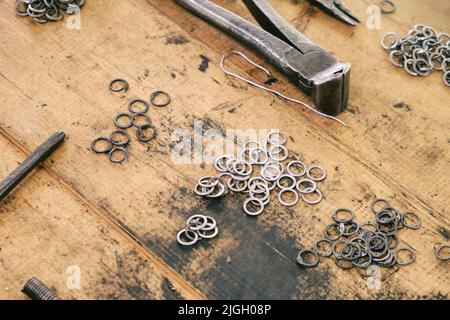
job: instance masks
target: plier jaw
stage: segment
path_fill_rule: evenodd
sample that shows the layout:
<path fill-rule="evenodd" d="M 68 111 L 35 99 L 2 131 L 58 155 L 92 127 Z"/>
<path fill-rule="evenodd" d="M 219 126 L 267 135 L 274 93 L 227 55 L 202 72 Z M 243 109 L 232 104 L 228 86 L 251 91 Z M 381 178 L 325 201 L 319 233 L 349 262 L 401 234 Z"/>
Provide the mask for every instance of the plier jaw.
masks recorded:
<path fill-rule="evenodd" d="M 343 4 L 341 0 L 309 0 L 309 2 L 318 6 L 323 9 L 326 13 L 350 25 L 355 26 L 360 22 L 359 18 L 349 9 Z"/>
<path fill-rule="evenodd" d="M 301 89 L 312 97 L 317 108 L 322 112 L 332 116 L 338 115 L 347 106 L 349 95 L 350 64 L 341 63 L 323 48 L 312 42 L 287 22 L 264 0 L 243 0 L 263 28 L 258 27 L 239 16 L 207 0 L 175 0 L 182 6 L 209 22 L 220 28 L 254 49 L 282 71 L 287 77 Z"/>

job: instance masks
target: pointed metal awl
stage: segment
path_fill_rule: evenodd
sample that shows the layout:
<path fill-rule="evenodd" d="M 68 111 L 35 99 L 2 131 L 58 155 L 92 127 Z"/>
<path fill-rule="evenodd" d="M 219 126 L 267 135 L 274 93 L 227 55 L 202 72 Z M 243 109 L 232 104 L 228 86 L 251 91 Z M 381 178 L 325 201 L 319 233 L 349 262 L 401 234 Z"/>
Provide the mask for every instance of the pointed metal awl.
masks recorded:
<path fill-rule="evenodd" d="M 65 137 L 65 133 L 61 131 L 58 131 L 50 137 L 24 160 L 10 175 L 0 182 L 0 201 L 2 201 L 24 178 L 35 168 L 51 155 L 56 148 L 63 142 Z"/>

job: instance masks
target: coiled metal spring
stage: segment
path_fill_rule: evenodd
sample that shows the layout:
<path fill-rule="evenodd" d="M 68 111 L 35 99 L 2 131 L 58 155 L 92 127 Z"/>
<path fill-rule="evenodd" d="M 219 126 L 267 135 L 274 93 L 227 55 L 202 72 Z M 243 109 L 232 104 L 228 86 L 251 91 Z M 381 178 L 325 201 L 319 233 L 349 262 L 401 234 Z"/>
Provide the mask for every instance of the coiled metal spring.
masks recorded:
<path fill-rule="evenodd" d="M 43 300 L 47 301 L 56 300 L 60 300 L 60 298 L 44 284 L 39 280 L 38 279 L 33 277 L 33 278 L 29 279 L 22 290 L 23 294 L 24 293 L 32 299 L 35 300 Z"/>

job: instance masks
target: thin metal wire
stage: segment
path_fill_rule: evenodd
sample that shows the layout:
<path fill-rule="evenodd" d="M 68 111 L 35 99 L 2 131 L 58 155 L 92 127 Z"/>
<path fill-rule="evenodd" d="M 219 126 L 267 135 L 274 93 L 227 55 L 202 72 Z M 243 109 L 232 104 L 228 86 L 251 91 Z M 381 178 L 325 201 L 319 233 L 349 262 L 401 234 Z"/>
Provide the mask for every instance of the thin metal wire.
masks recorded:
<path fill-rule="evenodd" d="M 249 63 L 265 73 L 269 78 L 273 78 L 272 74 L 267 69 L 256 63 L 249 58 L 241 52 L 233 50 L 227 53 L 222 57 L 220 66 L 222 70 L 225 74 L 229 76 L 234 77 L 246 83 L 268 92 L 272 93 L 288 101 L 299 104 L 313 112 L 321 116 L 335 121 L 339 123 L 344 126 L 347 126 L 343 121 L 337 118 L 323 113 L 317 110 L 305 103 L 301 101 L 289 97 L 278 91 L 266 87 L 251 80 L 245 78 L 239 75 L 229 71 L 225 69 L 225 62 L 228 57 L 232 55 L 238 55 L 244 59 Z"/>

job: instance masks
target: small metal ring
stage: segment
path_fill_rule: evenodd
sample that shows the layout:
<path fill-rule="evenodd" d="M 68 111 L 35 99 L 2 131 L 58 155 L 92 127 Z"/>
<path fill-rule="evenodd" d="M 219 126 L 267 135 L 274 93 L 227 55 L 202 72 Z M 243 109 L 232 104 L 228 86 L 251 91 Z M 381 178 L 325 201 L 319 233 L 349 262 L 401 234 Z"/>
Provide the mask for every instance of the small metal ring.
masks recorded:
<path fill-rule="evenodd" d="M 389 202 L 387 200 L 379 198 L 375 198 L 371 205 L 371 210 L 373 214 L 376 214 L 382 210 L 386 208 L 390 208 L 391 206 Z M 375 206 L 379 203 L 383 203 L 385 205 L 380 211 L 376 211 L 375 208 Z"/>
<path fill-rule="evenodd" d="M 448 71 L 444 73 L 444 78 L 443 76 L 444 82 L 445 84 L 450 87 L 450 71 Z"/>
<path fill-rule="evenodd" d="M 319 256 L 317 252 L 313 250 L 308 249 L 304 249 L 299 252 L 297 257 L 297 261 L 301 266 L 306 267 L 314 267 L 318 265 L 319 261 Z M 304 259 L 304 255 L 307 254 L 312 255 L 313 259 L 311 262 L 306 262 Z"/>
<path fill-rule="evenodd" d="M 450 249 L 450 244 L 445 244 L 438 246 L 435 252 L 436 258 L 442 261 L 445 261 L 450 260 L 450 255 L 442 255 L 442 251 L 445 249 Z"/>
<path fill-rule="evenodd" d="M 270 144 L 277 145 L 282 145 L 286 144 L 287 140 L 287 136 L 283 133 L 280 131 L 273 130 L 275 131 L 271 131 L 267 136 L 267 140 Z M 279 139 L 280 140 L 276 140 L 272 139 L 274 135 L 278 135 Z"/>
<path fill-rule="evenodd" d="M 321 256 L 326 257 L 330 257 L 333 255 L 332 248 L 333 243 L 328 239 L 320 239 L 322 240 L 318 240 L 315 244 L 315 249 L 317 253 Z M 330 251 L 328 252 L 321 250 L 320 245 L 320 244 L 325 243 L 329 245 L 330 247 Z"/>
<path fill-rule="evenodd" d="M 245 213 L 251 216 L 257 216 L 261 214 L 264 210 L 264 204 L 262 200 L 255 198 L 249 198 L 245 200 L 243 206 Z M 255 203 L 260 207 L 257 211 L 253 212 L 251 212 L 248 208 L 248 204 L 250 204 L 251 203 Z"/>
<path fill-rule="evenodd" d="M 114 148 L 109 152 L 108 157 L 111 162 L 119 164 L 127 160 L 128 158 L 128 149 L 123 147 L 117 147 L 119 148 Z M 124 156 L 122 158 L 118 159 L 114 159 L 113 157 L 116 152 L 123 152 L 124 154 Z"/>
<path fill-rule="evenodd" d="M 207 217 L 203 215 L 198 214 L 190 217 L 188 219 L 186 223 L 188 229 L 193 231 L 197 231 L 202 229 L 207 226 L 208 222 L 208 221 Z M 202 220 L 204 221 L 200 224 L 197 224 L 198 220 Z"/>
<path fill-rule="evenodd" d="M 112 144 L 116 146 L 125 146 L 129 144 L 131 140 L 129 134 L 124 130 L 120 129 L 114 131 L 110 134 L 110 138 L 109 138 Z M 114 139 L 114 135 L 117 135 L 115 134 L 119 134 L 125 137 L 125 140 L 123 141 L 118 140 Z"/>
<path fill-rule="evenodd" d="M 144 113 L 148 112 L 148 111 L 150 107 L 148 103 L 148 102 L 145 101 L 141 99 L 135 99 L 131 101 L 130 101 L 128 105 L 128 108 L 130 112 L 134 114 L 135 113 Z M 140 103 L 144 105 L 144 109 L 140 110 L 136 110 L 134 109 L 134 105 L 138 103 Z"/>
<path fill-rule="evenodd" d="M 217 226 L 216 225 L 213 229 L 209 230 L 201 229 L 203 230 L 198 230 L 197 233 L 201 238 L 207 239 L 211 239 L 217 236 L 219 232 L 219 230 Z M 206 233 L 209 232 L 212 231 L 211 235 Z"/>
<path fill-rule="evenodd" d="M 302 194 L 309 194 L 315 192 L 317 188 L 317 184 L 315 181 L 308 179 L 302 179 L 297 182 L 296 187 L 297 191 Z M 311 184 L 311 188 L 301 189 L 300 186 L 306 183 Z"/>
<path fill-rule="evenodd" d="M 382 13 L 388 14 L 392 13 L 396 11 L 396 7 L 395 3 L 391 0 L 380 0 L 379 2 L 380 6 L 380 9 Z M 387 4 L 388 4 L 388 7 L 384 6 Z"/>
<path fill-rule="evenodd" d="M 323 196 L 322 192 L 318 189 L 317 189 L 312 193 L 309 194 L 317 193 L 318 195 L 318 199 L 311 201 L 306 198 L 307 194 L 301 194 L 301 197 L 304 202 L 310 205 L 315 205 L 321 202 L 323 198 Z"/>
<path fill-rule="evenodd" d="M 169 94 L 163 91 L 156 91 L 152 93 L 150 97 L 151 104 L 157 107 L 164 107 L 170 104 L 171 102 L 171 98 Z M 161 95 L 162 95 L 166 97 L 166 101 L 159 103 L 156 102 L 156 98 Z"/>
<path fill-rule="evenodd" d="M 353 211 L 349 209 L 341 208 L 337 209 L 332 213 L 332 218 L 335 222 L 340 223 L 348 223 L 352 221 L 354 219 L 355 215 Z M 340 212 L 349 213 L 350 215 L 351 216 L 345 219 L 339 218 L 338 215 Z"/>
<path fill-rule="evenodd" d="M 113 147 L 113 145 L 109 138 L 103 137 L 98 137 L 91 142 L 91 148 L 94 152 L 98 154 L 107 153 L 111 151 Z M 109 143 L 108 144 L 106 148 L 102 150 L 97 149 L 96 144 L 101 141 L 105 141 Z"/>
<path fill-rule="evenodd" d="M 143 125 L 145 126 L 140 126 L 136 131 L 136 135 L 139 140 L 143 142 L 148 142 L 152 140 L 156 137 L 157 133 L 157 128 L 152 125 Z M 145 137 L 141 134 L 148 129 L 152 129 L 152 133 L 149 137 Z"/>
<path fill-rule="evenodd" d="M 404 227 L 415 230 L 419 229 L 421 226 L 421 220 L 419 216 L 414 212 L 407 212 L 401 216 L 401 221 Z M 411 224 L 407 223 L 407 221 L 406 219 L 410 216 L 412 216 L 418 222 Z"/>
<path fill-rule="evenodd" d="M 301 177 L 305 175 L 307 171 L 307 166 L 302 162 L 298 160 L 293 160 L 295 161 L 292 161 L 287 165 L 286 170 L 289 174 L 295 177 Z M 298 173 L 294 173 L 291 169 L 292 165 L 293 167 L 295 165 L 299 165 L 304 169 Z"/>
<path fill-rule="evenodd" d="M 295 189 L 282 189 L 278 194 L 278 199 L 281 204 L 288 207 L 293 206 L 297 204 L 299 200 L 299 196 Z M 290 202 L 283 200 L 283 194 L 285 194 L 286 193 L 291 193 L 294 195 L 294 199 Z"/>
<path fill-rule="evenodd" d="M 295 189 L 297 183 L 296 178 L 288 174 L 282 174 L 278 179 L 276 183 L 279 188 L 283 190 L 284 189 Z M 286 187 L 285 187 L 281 185 L 281 181 L 285 179 L 289 179 L 292 183 Z"/>
<path fill-rule="evenodd" d="M 391 50 L 395 48 L 398 44 L 398 37 L 397 33 L 393 32 L 389 32 L 382 37 L 381 42 L 381 46 L 386 50 Z M 395 37 L 395 41 L 393 41 L 388 45 L 385 44 L 386 40 L 386 39 L 391 36 L 391 37 Z"/>
<path fill-rule="evenodd" d="M 195 232 L 187 229 L 182 229 L 184 230 L 179 231 L 177 235 L 177 239 L 178 243 L 184 246 L 191 246 L 195 244 L 198 240 L 199 235 Z M 187 241 L 183 240 L 181 236 L 183 235 L 184 232 L 190 241 Z M 188 234 L 190 233 L 191 235 Z"/>
<path fill-rule="evenodd" d="M 116 78 L 112 80 L 111 81 L 109 84 L 109 89 L 114 92 L 119 92 L 124 91 L 124 92 L 128 91 L 129 87 L 129 85 L 128 81 L 125 80 L 120 78 Z M 115 87 L 115 85 L 116 83 L 121 83 L 122 85 L 123 86 Z"/>
<path fill-rule="evenodd" d="M 145 113 L 134 113 L 131 117 L 131 125 L 137 128 L 139 128 L 145 125 L 152 125 L 152 121 L 150 117 Z M 137 119 L 138 117 L 142 117 L 146 119 L 147 123 L 146 123 L 143 125 L 138 125 L 137 123 Z"/>
<path fill-rule="evenodd" d="M 318 182 L 325 180 L 327 177 L 327 172 L 325 168 L 322 165 L 318 164 L 314 164 L 316 165 L 311 165 L 307 170 L 307 176 L 312 180 Z M 322 175 L 318 177 L 314 177 L 312 174 L 312 170 L 314 170 L 315 169 L 320 169 L 318 170 L 322 171 Z"/>
<path fill-rule="evenodd" d="M 132 122 L 132 118 L 130 114 L 128 113 L 119 113 L 113 118 L 113 122 L 115 126 L 121 129 L 125 129 L 129 128 L 133 125 Z M 127 117 L 129 120 L 130 121 L 126 124 L 120 124 L 119 121 L 120 118 L 124 118 L 122 117 Z"/>
<path fill-rule="evenodd" d="M 397 259 L 396 260 L 398 264 L 403 266 L 412 264 L 416 259 L 416 253 L 412 250 L 408 248 L 402 248 L 396 251 L 396 255 Z M 410 256 L 409 260 L 403 260 L 399 259 L 399 253 L 404 251 L 408 252 Z"/>

